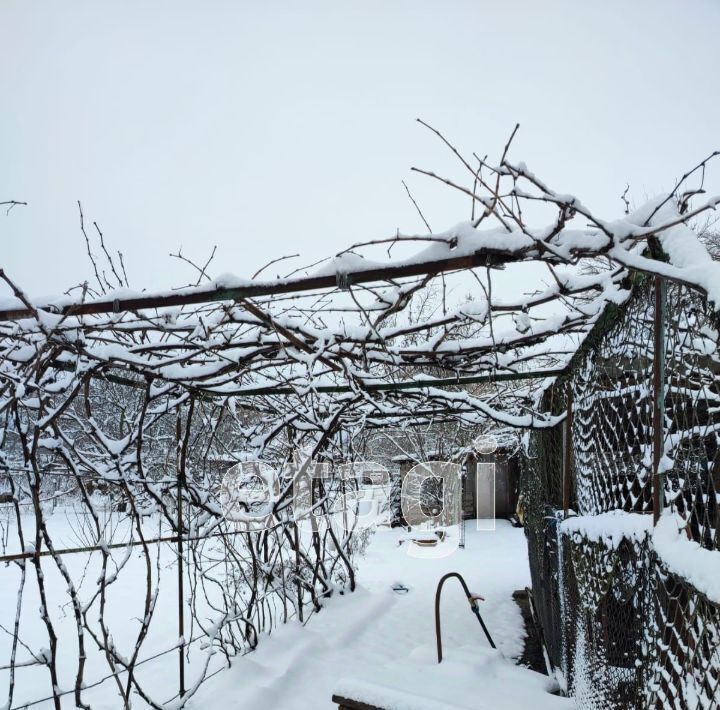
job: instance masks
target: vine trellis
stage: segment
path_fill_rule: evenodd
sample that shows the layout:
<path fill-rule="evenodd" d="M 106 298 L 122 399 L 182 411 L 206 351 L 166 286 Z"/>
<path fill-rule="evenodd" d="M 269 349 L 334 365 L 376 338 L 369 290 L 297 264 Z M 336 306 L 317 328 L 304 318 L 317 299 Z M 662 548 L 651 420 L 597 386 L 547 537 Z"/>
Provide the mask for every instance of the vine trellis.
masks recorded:
<path fill-rule="evenodd" d="M 465 182 L 418 170 L 462 193 L 472 203 L 471 220 L 440 234 L 402 235 L 355 245 L 325 262 L 272 280 L 206 279 L 206 264 L 196 285 L 169 292 L 131 293 L 122 261 L 113 260 L 97 228 L 104 267 L 92 256 L 90 237 L 81 223 L 96 278 L 52 302 L 36 302 L 3 270 L 0 277 L 13 294 L 0 304 L 0 501 L 1 585 L 11 617 L 2 621 L 1 687 L 9 710 L 40 704 L 90 706 L 95 693 L 112 686 L 124 707 L 137 697 L 152 708 L 181 707 L 207 678 L 257 646 L 263 635 L 293 617 L 305 623 L 331 593 L 354 589 L 357 538 L 331 515 L 352 482 L 332 475 L 316 483 L 312 501 L 315 517 L 298 508 L 291 491 L 304 467 L 284 464 L 320 458 L 333 467 L 354 459 L 358 442 L 370 428 L 425 425 L 452 420 L 474 427 L 491 418 L 498 426 L 542 430 L 554 437 L 567 412 L 537 398 L 541 387 L 566 372 L 573 353 L 610 311 L 631 298 L 633 274 L 659 275 L 709 303 L 718 304 L 718 272 L 686 223 L 720 202 L 717 197 L 692 207 L 686 181 L 704 173 L 705 160 L 667 196 L 611 223 L 597 217 L 577 199 L 551 189 L 523 165 L 509 161 L 509 140 L 497 165 L 466 159 L 438 133 L 459 161 Z M 262 458 L 281 473 L 265 527 L 225 518 L 219 495 L 223 474 L 233 463 L 249 458 Z M 510 299 L 496 296 L 495 271 L 516 263 L 537 263 L 547 276 L 536 288 Z M 710 540 L 709 513 L 684 494 L 701 480 L 679 479 L 668 494 Z M 696 246 L 694 263 L 678 256 L 678 240 Z M 623 500 L 646 501 L 632 485 L 616 492 Z M 592 482 L 574 493 L 578 501 L 594 496 Z M 546 227 L 530 227 L 526 214 L 541 215 Z M 170 628 L 165 610 L 177 607 L 177 623 Z M 470 291 L 473 296 L 460 300 L 451 294 Z"/>

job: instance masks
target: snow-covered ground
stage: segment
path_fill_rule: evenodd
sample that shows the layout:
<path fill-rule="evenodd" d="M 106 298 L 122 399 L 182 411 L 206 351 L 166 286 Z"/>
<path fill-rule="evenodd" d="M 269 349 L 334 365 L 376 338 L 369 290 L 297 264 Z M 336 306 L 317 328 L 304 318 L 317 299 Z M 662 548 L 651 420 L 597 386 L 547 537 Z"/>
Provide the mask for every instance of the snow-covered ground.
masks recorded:
<path fill-rule="evenodd" d="M 332 692 L 361 690 L 369 701 L 393 702 L 398 710 L 428 710 L 432 708 L 503 709 L 571 708 L 572 701 L 549 694 L 550 679 L 515 665 L 511 659 L 523 651 L 523 625 L 520 612 L 510 595 L 530 582 L 524 532 L 498 520 L 496 531 L 476 531 L 474 521 L 467 521 L 467 547 L 435 559 L 419 559 L 407 553 L 419 549 L 411 543 L 397 544 L 405 534 L 399 531 L 377 531 L 360 566 L 356 593 L 335 596 L 303 629 L 297 621 L 279 629 L 269 638 L 263 639 L 257 651 L 234 662 L 233 667 L 209 680 L 191 702 L 190 708 L 241 708 L 245 710 L 311 710 L 337 707 L 331 703 Z M 434 622 L 434 596 L 438 580 L 448 571 L 460 571 L 472 591 L 486 598 L 480 610 L 499 651 L 492 651 L 456 580 L 449 579 L 444 588 L 441 609 L 444 661 L 437 665 Z M 391 587 L 399 582 L 410 590 L 404 594 L 395 593 Z"/>
<path fill-rule="evenodd" d="M 569 708 L 571 701 L 548 694 L 549 679 L 513 664 L 523 647 L 523 626 L 520 612 L 510 595 L 530 582 L 524 533 L 499 520 L 495 531 L 477 531 L 475 521 L 468 521 L 466 549 L 456 549 L 457 529 L 449 531 L 448 540 L 434 548 L 420 549 L 400 530 L 378 529 L 359 565 L 357 591 L 332 597 L 320 613 L 312 615 L 303 628 L 298 621 L 277 628 L 270 637 L 262 637 L 256 651 L 234 661 L 231 669 L 221 670 L 222 658 L 217 654 L 209 669 L 221 671 L 205 683 L 187 706 L 193 710 L 209 708 L 241 708 L 245 710 L 311 710 L 336 707 L 330 702 L 333 692 L 356 693 L 402 710 L 430 710 L 434 708 Z M 145 567 L 141 556 L 133 551 L 124 570 L 108 591 L 108 623 L 118 649 L 132 648 L 139 621 L 131 617 L 143 606 Z M 168 578 L 161 585 L 156 613 L 142 656 L 147 658 L 173 647 L 177 639 L 177 600 L 174 582 L 174 555 L 172 546 L 161 545 L 159 567 Z M 72 688 L 78 642 L 69 608 L 57 604 L 65 598 L 63 580 L 49 559 L 43 566 L 50 594 L 50 606 L 59 638 L 59 668 L 61 688 Z M 443 664 L 437 666 L 434 623 L 434 596 L 438 579 L 448 571 L 460 571 L 472 591 L 485 597 L 480 610 L 500 650 L 492 651 L 471 611 L 456 579 L 447 580 L 442 600 Z M 170 699 L 177 690 L 177 659 L 174 652 L 161 655 L 136 669 L 145 687 L 157 697 Z M 19 570 L 13 565 L 2 569 L 0 591 L 0 656 L 5 662 L 9 656 Z M 88 656 L 86 696 L 92 707 L 113 710 L 122 704 L 111 680 L 91 687 L 108 672 L 97 652 Z M 46 638 L 39 615 L 34 573 L 30 564 L 21 627 L 23 640 L 38 650 Z M 36 665 L 19 668 L 13 708 L 49 695 L 47 670 Z M 49 520 L 58 545 L 76 546 L 85 542 L 78 518 L 58 511 Z M 80 590 L 87 594 L 99 572 L 99 556 L 66 555 L 65 562 L 74 578 L 84 580 Z M 8 671 L 0 669 L 0 707 L 7 694 Z M 188 681 L 193 682 L 200 669 L 187 667 Z M 400 595 L 391 588 L 401 582 L 409 591 Z M 149 521 L 147 533 L 164 534 Z M 63 697 L 63 707 L 72 705 L 72 694 Z M 118 561 L 127 554 L 121 549 L 113 551 Z M 125 532 L 120 524 L 115 538 L 124 539 Z M 135 697 L 133 707 L 144 707 L 141 698 Z M 409 553 L 435 556 L 429 559 L 413 557 Z M 32 707 L 51 707 L 49 700 Z M 19 661 L 29 654 L 21 647 Z"/>

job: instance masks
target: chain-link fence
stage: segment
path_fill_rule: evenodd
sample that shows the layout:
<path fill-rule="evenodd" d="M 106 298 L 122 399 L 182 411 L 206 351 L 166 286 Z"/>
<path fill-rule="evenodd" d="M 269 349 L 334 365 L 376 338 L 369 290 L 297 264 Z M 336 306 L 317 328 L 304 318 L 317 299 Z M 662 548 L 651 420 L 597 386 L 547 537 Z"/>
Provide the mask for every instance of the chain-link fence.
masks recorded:
<path fill-rule="evenodd" d="M 544 393 L 543 407 L 555 414 L 567 412 L 566 422 L 553 429 L 536 431 L 528 436 L 521 492 L 528 543 L 534 600 L 555 675 L 580 708 L 720 708 L 720 571 L 718 430 L 720 426 L 720 357 L 718 353 L 718 323 L 713 310 L 696 293 L 682 286 L 633 274 L 629 282 L 630 296 L 624 305 L 608 307 L 571 362 L 568 375 L 554 382 Z"/>

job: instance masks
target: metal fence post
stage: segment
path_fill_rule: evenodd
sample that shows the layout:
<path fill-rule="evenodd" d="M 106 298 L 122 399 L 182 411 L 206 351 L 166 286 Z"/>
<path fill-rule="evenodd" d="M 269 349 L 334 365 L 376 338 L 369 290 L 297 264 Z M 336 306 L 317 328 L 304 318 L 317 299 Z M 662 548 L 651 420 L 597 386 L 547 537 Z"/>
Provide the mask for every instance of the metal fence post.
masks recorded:
<path fill-rule="evenodd" d="M 176 429 L 177 437 L 177 466 L 176 470 L 177 480 L 177 519 L 176 523 L 177 541 L 178 575 L 178 637 L 180 641 L 178 647 L 179 675 L 179 696 L 183 697 L 186 691 L 185 684 L 184 651 L 185 647 L 184 634 L 184 590 L 183 539 L 182 498 L 183 480 L 185 472 L 185 463 L 182 451 L 182 431 L 181 410 L 178 409 Z"/>
<path fill-rule="evenodd" d="M 563 461 L 563 508 L 564 518 L 568 518 L 572 486 L 572 438 L 573 416 L 573 395 L 571 382 L 568 382 L 566 393 L 566 416 L 564 424 L 563 433 L 564 454 Z"/>
<path fill-rule="evenodd" d="M 653 389 L 653 456 L 652 481 L 653 515 L 654 523 L 658 522 L 664 503 L 664 475 L 661 469 L 661 464 L 664 453 L 665 363 L 665 319 L 666 287 L 665 280 L 660 276 L 655 276 L 654 283 L 655 306 L 654 311 L 654 330 Z"/>

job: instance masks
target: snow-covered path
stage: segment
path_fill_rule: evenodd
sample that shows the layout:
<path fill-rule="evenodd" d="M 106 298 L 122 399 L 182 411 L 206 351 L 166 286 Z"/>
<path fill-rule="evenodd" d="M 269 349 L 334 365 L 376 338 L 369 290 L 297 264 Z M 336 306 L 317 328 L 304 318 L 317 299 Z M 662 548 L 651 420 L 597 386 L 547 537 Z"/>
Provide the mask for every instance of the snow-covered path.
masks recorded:
<path fill-rule="evenodd" d="M 521 614 L 511 597 L 512 591 L 527 586 L 529 579 L 524 533 L 499 520 L 495 532 L 475 531 L 473 521 L 468 521 L 467 548 L 438 559 L 419 559 L 408 556 L 408 543 L 398 546 L 402 532 L 376 532 L 358 573 L 359 589 L 353 594 L 337 595 L 302 629 L 298 623 L 289 624 L 263 640 L 257 651 L 235 662 L 232 668 L 209 680 L 190 704 L 191 708 L 241 708 L 245 710 L 309 710 L 337 707 L 330 702 L 334 691 L 367 682 L 434 699 L 451 707 L 471 709 L 498 708 L 571 708 L 572 702 L 548 693 L 549 679 L 505 660 L 521 653 L 523 631 Z M 437 665 L 433 609 L 436 584 L 442 575 L 450 571 L 461 572 L 473 592 L 481 593 L 486 599 L 480 610 L 500 651 L 491 650 L 456 580 L 448 580 L 443 592 L 442 615 L 444 658 L 442 665 Z M 400 581 L 410 590 L 401 596 L 390 588 Z"/>

